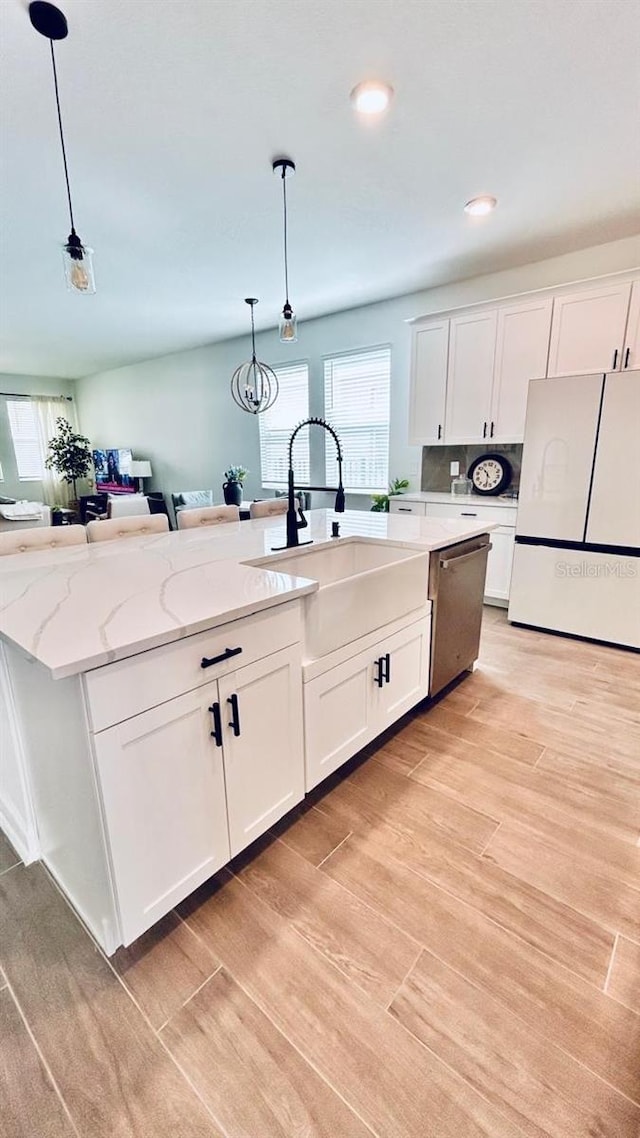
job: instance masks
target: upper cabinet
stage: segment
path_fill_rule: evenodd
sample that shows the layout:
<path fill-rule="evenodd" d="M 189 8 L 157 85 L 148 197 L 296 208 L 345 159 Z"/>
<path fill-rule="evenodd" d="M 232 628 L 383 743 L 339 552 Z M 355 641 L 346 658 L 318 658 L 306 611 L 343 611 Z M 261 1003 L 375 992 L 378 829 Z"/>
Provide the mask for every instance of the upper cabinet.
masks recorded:
<path fill-rule="evenodd" d="M 640 281 L 635 281 L 632 286 L 630 304 L 621 366 L 622 370 L 633 369 L 640 369 Z"/>
<path fill-rule="evenodd" d="M 491 393 L 496 339 L 497 309 L 486 311 L 478 311 L 453 317 L 450 322 L 449 361 L 446 397 L 445 434 L 446 442 L 450 444 L 482 442 L 489 437 Z"/>
<path fill-rule="evenodd" d="M 520 442 L 523 436 L 529 380 L 546 377 L 553 302 L 553 297 L 546 296 L 498 309 L 497 336 L 489 436 L 497 442 Z"/>
<path fill-rule="evenodd" d="M 549 378 L 616 370 L 621 367 L 631 288 L 631 284 L 626 282 L 585 289 L 555 297 L 554 301 L 548 373 Z"/>
<path fill-rule="evenodd" d="M 410 407 L 410 443 L 420 445 L 427 445 L 442 442 L 444 435 L 445 405 L 448 357 L 449 319 L 439 319 L 416 326 L 413 332 Z"/>

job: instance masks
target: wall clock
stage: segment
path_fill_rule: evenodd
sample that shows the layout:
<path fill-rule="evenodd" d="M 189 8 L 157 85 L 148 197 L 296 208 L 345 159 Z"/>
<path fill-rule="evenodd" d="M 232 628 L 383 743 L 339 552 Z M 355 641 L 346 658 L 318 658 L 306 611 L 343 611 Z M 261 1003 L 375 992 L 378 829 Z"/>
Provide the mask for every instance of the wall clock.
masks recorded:
<path fill-rule="evenodd" d="M 503 456 L 497 453 L 486 453 L 475 459 L 471 464 L 468 471 L 468 478 L 472 481 L 473 492 L 484 495 L 497 495 L 503 492 L 510 484 L 512 477 L 512 467 L 508 460 Z"/>

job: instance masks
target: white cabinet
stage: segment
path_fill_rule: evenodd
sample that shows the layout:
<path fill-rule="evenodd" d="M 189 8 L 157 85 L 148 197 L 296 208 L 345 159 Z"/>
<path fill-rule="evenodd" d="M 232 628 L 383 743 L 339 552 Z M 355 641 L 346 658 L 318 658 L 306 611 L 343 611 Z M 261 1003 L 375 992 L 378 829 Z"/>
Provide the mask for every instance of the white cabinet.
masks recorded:
<path fill-rule="evenodd" d="M 485 586 L 485 597 L 489 600 L 508 600 L 515 542 L 515 527 L 501 526 L 490 533 L 491 547 L 488 559 Z"/>
<path fill-rule="evenodd" d="M 302 723 L 302 691 L 299 647 L 295 646 L 281 651 L 221 679 L 218 685 L 222 724 L 222 734 L 231 856 L 235 856 L 304 798 L 304 747 Z"/>
<path fill-rule="evenodd" d="M 488 437 L 490 421 L 491 395 L 496 342 L 497 310 L 493 309 L 453 317 L 450 322 L 450 344 L 445 423 L 445 439 L 448 444 L 483 442 Z"/>
<path fill-rule="evenodd" d="M 615 370 L 622 366 L 624 337 L 632 285 L 628 282 L 603 284 L 595 288 L 584 288 L 569 294 L 555 296 L 554 300 L 548 371 L 548 377 L 559 377 Z"/>
<path fill-rule="evenodd" d="M 303 799 L 304 793 L 304 755 L 300 651 L 295 644 L 96 734 L 94 743 L 123 940 L 127 945 Z"/>
<path fill-rule="evenodd" d="M 213 744 L 210 707 L 217 696 L 217 682 L 176 698 L 96 735 L 94 742 L 123 939 L 129 943 L 230 860 L 222 751 Z"/>
<path fill-rule="evenodd" d="M 389 512 L 393 514 L 425 516 L 425 503 L 417 501 L 409 501 L 402 495 L 391 497 L 389 503 Z"/>
<path fill-rule="evenodd" d="M 528 386 L 531 379 L 546 377 L 553 300 L 551 296 L 544 296 L 514 305 L 501 307 L 498 312 L 496 351 L 491 405 L 489 437 L 496 442 L 518 442 L 523 440 Z"/>
<path fill-rule="evenodd" d="M 305 736 L 306 742 L 306 784 L 308 792 L 428 694 L 430 617 L 420 619 L 306 683 L 304 687 Z"/>
<path fill-rule="evenodd" d="M 438 319 L 415 327 L 413 331 L 409 429 L 410 443 L 418 445 L 426 445 L 442 442 L 444 436 L 445 404 L 447 377 L 449 319 Z"/>
<path fill-rule="evenodd" d="M 630 304 L 625 337 L 624 350 L 622 356 L 622 369 L 640 369 L 640 281 L 635 281 L 632 286 Z"/>

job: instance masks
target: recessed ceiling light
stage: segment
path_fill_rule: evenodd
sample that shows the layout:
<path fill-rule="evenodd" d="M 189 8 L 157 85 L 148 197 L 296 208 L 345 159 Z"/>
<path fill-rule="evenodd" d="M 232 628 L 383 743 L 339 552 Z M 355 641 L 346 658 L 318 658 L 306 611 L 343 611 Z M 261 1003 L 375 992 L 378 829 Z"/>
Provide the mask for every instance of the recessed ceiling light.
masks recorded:
<path fill-rule="evenodd" d="M 358 112 L 367 115 L 378 115 L 386 110 L 393 94 L 393 88 L 388 84 L 375 80 L 359 83 L 351 92 L 351 101 Z"/>
<path fill-rule="evenodd" d="M 464 209 L 468 214 L 475 216 L 483 216 L 488 214 L 497 206 L 497 199 L 490 195 L 483 195 L 472 199 L 465 204 Z"/>

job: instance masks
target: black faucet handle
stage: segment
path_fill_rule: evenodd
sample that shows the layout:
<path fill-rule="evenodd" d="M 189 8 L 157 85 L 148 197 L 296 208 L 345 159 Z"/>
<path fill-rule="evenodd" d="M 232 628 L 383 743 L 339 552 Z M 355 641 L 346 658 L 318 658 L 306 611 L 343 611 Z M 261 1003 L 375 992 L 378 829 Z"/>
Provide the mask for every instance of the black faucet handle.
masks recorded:
<path fill-rule="evenodd" d="M 308 526 L 308 522 L 303 512 L 301 504 L 299 503 L 297 513 L 297 525 L 298 529 L 305 528 Z"/>

